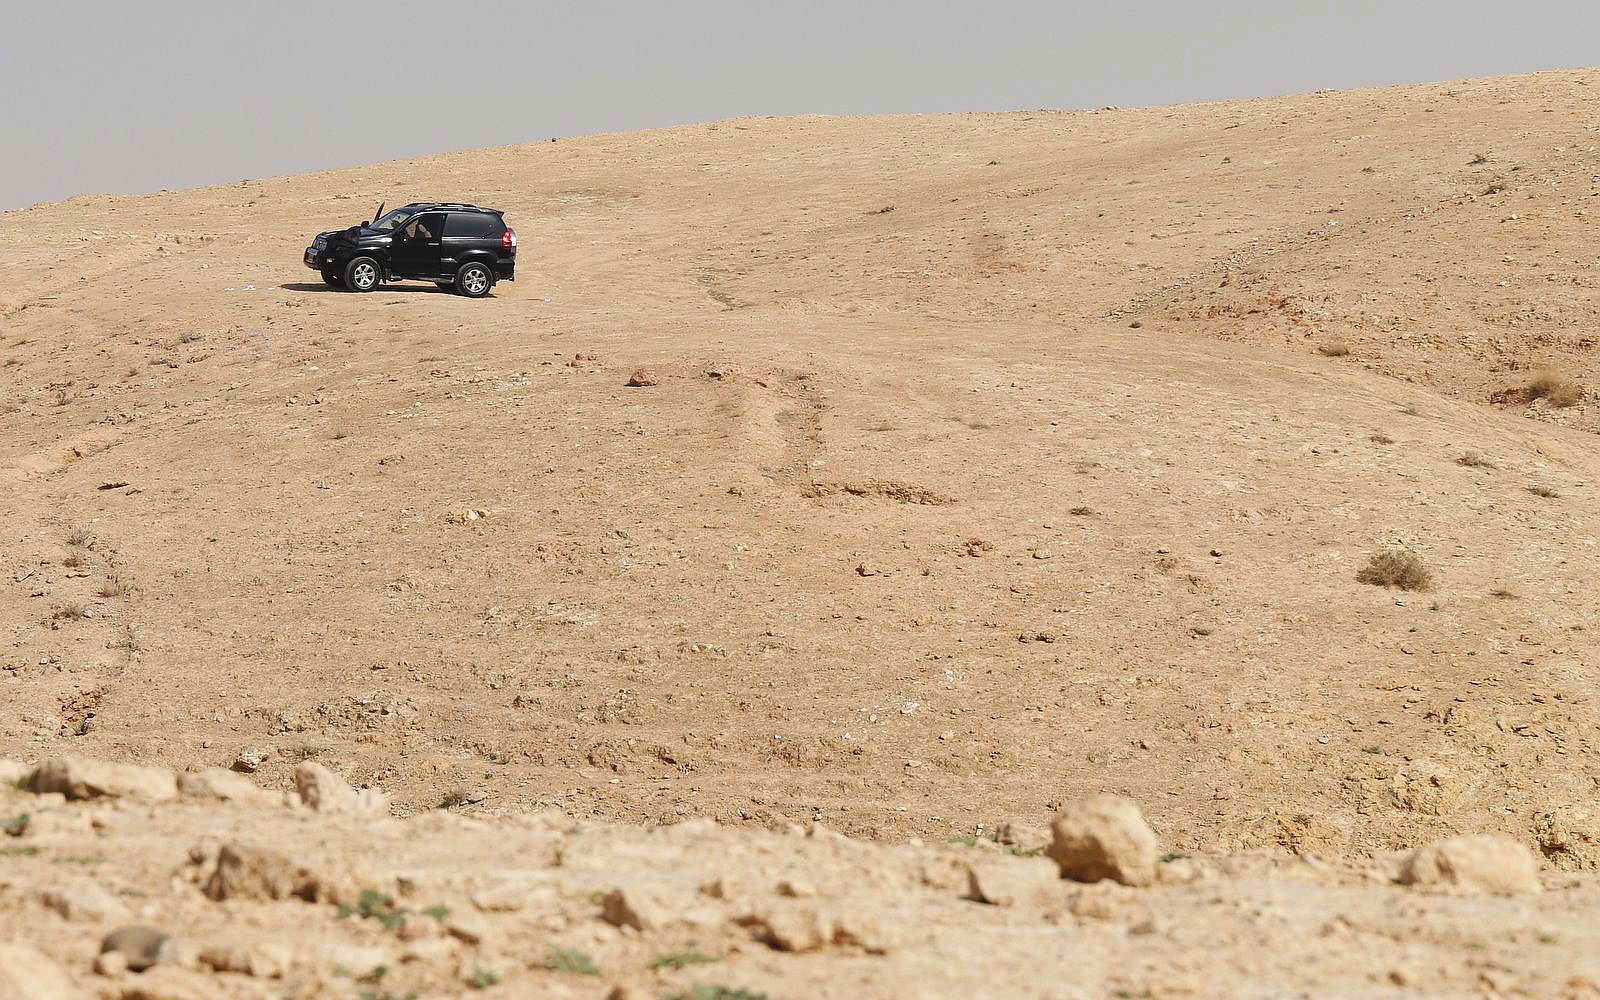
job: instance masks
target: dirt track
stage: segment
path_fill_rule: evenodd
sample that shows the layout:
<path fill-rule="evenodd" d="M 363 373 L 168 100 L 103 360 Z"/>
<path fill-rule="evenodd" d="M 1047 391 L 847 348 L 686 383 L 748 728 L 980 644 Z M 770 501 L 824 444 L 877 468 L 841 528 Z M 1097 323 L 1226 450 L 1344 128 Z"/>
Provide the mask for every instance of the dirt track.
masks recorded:
<path fill-rule="evenodd" d="M 402 815 L 441 805 L 479 816 L 556 806 L 572 817 L 657 825 L 697 817 L 770 829 L 817 820 L 854 837 L 941 842 L 1039 818 L 1087 790 L 1132 794 L 1173 851 L 1308 853 L 1353 863 L 1459 831 L 1500 831 L 1539 850 L 1550 869 L 1590 869 L 1600 857 L 1595 760 L 1597 377 L 1600 72 L 1583 72 L 1188 108 L 863 119 L 759 119 L 495 150 L 138 198 L 86 197 L 0 216 L 0 503 L 6 552 L 0 610 L 15 639 L 0 650 L 0 746 L 21 761 L 67 752 L 189 768 L 265 751 L 257 780 L 280 786 L 303 758 L 391 791 Z M 421 197 L 503 207 L 520 235 L 519 279 L 480 303 L 408 285 L 363 296 L 332 292 L 297 261 L 309 235 Z M 1366 556 L 1393 543 L 1413 548 L 1435 571 L 1435 589 L 1411 595 L 1355 582 Z M 1585 387 L 1571 408 L 1512 397 L 1544 365 Z M 661 385 L 624 387 L 642 365 Z"/>

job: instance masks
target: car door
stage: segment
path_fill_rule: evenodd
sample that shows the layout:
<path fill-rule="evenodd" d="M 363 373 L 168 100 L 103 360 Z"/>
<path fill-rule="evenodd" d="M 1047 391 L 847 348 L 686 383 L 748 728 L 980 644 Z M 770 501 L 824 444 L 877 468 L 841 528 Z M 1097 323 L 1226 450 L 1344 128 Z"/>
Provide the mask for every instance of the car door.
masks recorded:
<path fill-rule="evenodd" d="M 443 265 L 447 274 L 453 276 L 458 268 L 471 256 L 482 258 L 484 250 L 493 255 L 498 253 L 504 228 L 499 217 L 486 212 L 450 212 L 445 222 L 443 257 Z M 490 259 L 485 261 L 493 267 L 495 262 Z"/>
<path fill-rule="evenodd" d="M 443 213 L 428 212 L 408 221 L 396 230 L 391 248 L 391 270 L 399 276 L 433 279 L 443 277 L 442 248 Z"/>

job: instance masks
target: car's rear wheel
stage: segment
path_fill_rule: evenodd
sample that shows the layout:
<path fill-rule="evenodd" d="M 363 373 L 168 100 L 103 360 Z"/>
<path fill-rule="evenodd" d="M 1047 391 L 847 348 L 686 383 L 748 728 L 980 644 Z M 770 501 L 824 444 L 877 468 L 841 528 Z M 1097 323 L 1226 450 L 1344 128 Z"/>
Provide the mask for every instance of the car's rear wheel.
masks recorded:
<path fill-rule="evenodd" d="M 345 268 L 343 283 L 352 290 L 359 292 L 372 291 L 380 282 L 380 271 L 378 262 L 372 257 L 360 256 L 351 260 Z"/>
<path fill-rule="evenodd" d="M 321 274 L 323 279 L 328 286 L 338 289 L 345 287 L 343 279 L 338 273 L 328 270 L 321 271 Z"/>
<path fill-rule="evenodd" d="M 459 269 L 455 282 L 455 287 L 458 292 L 468 297 L 477 298 L 487 295 L 494 282 L 493 274 L 486 265 L 478 262 L 468 262 Z"/>

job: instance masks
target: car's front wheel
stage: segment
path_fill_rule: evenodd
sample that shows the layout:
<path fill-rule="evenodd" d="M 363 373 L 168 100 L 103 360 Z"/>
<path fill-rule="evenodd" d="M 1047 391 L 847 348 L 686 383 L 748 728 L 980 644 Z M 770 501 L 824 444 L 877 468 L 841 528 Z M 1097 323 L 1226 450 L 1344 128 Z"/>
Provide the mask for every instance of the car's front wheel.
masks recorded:
<path fill-rule="evenodd" d="M 467 297 L 478 298 L 487 295 L 493 284 L 493 275 L 486 265 L 478 262 L 468 262 L 459 269 L 455 282 L 456 290 Z"/>
<path fill-rule="evenodd" d="M 344 283 L 352 290 L 359 292 L 371 291 L 379 285 L 380 276 L 379 263 L 373 258 L 362 255 L 353 259 L 347 264 L 344 274 Z"/>
<path fill-rule="evenodd" d="M 321 275 L 327 285 L 333 288 L 338 289 L 345 287 L 343 279 L 338 273 L 328 270 L 321 271 Z"/>

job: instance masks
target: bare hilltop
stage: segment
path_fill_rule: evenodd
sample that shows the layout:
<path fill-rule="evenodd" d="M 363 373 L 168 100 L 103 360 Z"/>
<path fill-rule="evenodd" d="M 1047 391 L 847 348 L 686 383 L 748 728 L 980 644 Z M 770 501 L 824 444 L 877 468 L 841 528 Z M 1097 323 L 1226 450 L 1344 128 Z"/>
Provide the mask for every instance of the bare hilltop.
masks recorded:
<path fill-rule="evenodd" d="M 22 917 L 0 934 L 0 997 L 792 997 L 1599 996 L 1600 725 L 1600 70 L 1169 108 L 856 118 L 761 118 L 518 146 L 146 196 L 84 196 L 0 215 L 0 778 L 0 903 Z M 335 292 L 299 262 L 308 238 L 404 202 L 437 198 L 502 208 L 520 237 L 518 279 L 477 302 L 420 284 Z"/>

